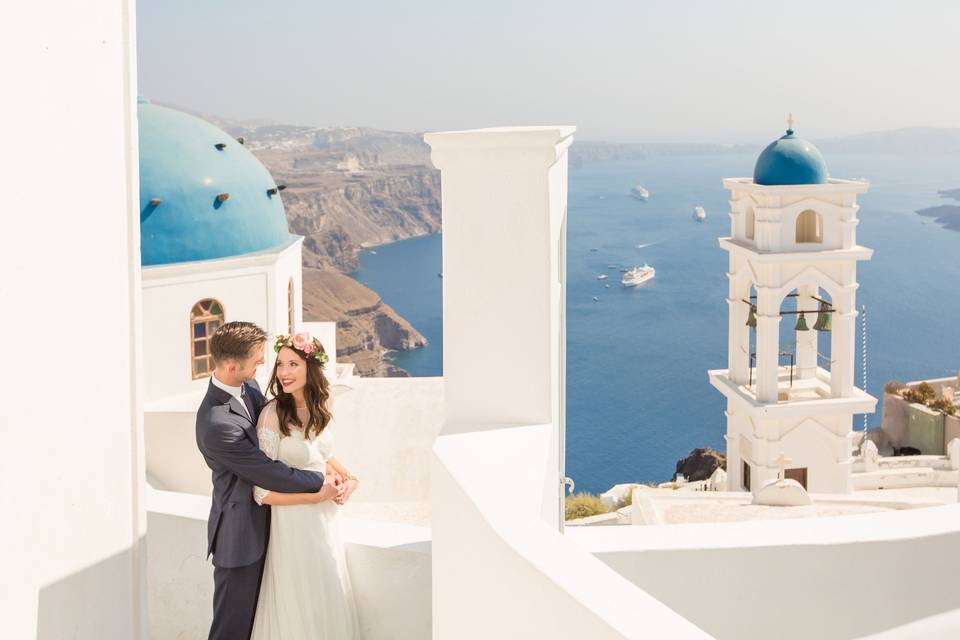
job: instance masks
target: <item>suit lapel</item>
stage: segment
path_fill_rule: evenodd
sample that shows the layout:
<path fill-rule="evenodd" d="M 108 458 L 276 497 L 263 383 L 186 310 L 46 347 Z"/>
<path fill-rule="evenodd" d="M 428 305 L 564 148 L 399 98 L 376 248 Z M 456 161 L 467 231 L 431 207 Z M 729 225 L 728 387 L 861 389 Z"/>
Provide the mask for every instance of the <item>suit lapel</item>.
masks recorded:
<path fill-rule="evenodd" d="M 256 421 L 250 417 L 240 401 L 229 393 L 221 389 L 210 382 L 208 388 L 208 394 L 212 394 L 220 404 L 227 406 L 232 413 L 240 417 L 244 425 L 244 432 L 253 443 L 259 446 L 259 442 L 256 430 Z"/>
<path fill-rule="evenodd" d="M 242 405 L 240 400 L 230 395 L 229 404 L 230 411 L 241 417 L 245 424 L 244 430 L 247 435 L 254 443 L 259 445 L 258 435 L 257 437 L 255 418 L 253 420 Z"/>

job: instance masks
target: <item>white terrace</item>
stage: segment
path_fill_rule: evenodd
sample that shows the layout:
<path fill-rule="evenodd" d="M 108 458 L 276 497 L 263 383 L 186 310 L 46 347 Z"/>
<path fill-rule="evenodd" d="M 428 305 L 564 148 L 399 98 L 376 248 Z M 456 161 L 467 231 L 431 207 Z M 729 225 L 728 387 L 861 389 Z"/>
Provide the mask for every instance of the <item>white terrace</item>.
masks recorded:
<path fill-rule="evenodd" d="M 349 565 L 357 581 L 365 639 L 711 638 L 860 638 L 876 632 L 895 638 L 910 624 L 914 638 L 952 638 L 960 627 L 960 594 L 951 580 L 960 570 L 960 505 L 835 518 L 659 527 L 582 528 L 565 533 L 561 521 L 563 461 L 564 282 L 567 158 L 573 127 L 536 127 L 428 134 L 435 164 L 443 171 L 445 370 L 444 380 L 360 381 L 341 421 L 343 454 L 370 483 L 369 502 L 430 500 L 431 527 L 355 518 L 347 524 Z M 8 507 L 0 542 L 6 553 L 0 599 L 3 638 L 17 639 L 202 638 L 207 619 L 211 584 L 203 555 L 204 496 L 148 488 L 145 476 L 158 455 L 144 441 L 138 208 L 134 1 L 122 0 L 72 4 L 43 0 L 17 5 L 18 19 L 2 45 L 16 94 L 7 101 L 5 151 L 8 184 L 0 247 L 2 297 L 30 314 L 0 313 L 8 350 L 3 385 L 9 395 L 0 419 L 5 455 L 0 474 Z M 617 446 L 598 435 L 597 446 Z"/>

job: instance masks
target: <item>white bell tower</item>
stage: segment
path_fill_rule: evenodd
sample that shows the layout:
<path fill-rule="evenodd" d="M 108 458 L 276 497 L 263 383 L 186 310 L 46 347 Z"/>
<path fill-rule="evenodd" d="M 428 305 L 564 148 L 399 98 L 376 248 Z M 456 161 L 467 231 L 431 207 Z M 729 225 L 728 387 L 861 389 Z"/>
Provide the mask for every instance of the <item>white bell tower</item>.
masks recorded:
<path fill-rule="evenodd" d="M 799 481 L 812 493 L 847 493 L 852 491 L 853 415 L 874 412 L 877 400 L 855 386 L 854 373 L 857 312 L 857 262 L 871 259 L 873 250 L 857 245 L 857 194 L 867 192 L 867 182 L 830 179 L 823 156 L 812 144 L 794 136 L 791 115 L 787 134 L 770 144 L 758 157 L 753 178 L 727 178 L 723 185 L 731 191 L 731 236 L 718 239 L 721 247 L 729 253 L 728 369 L 709 371 L 710 383 L 726 396 L 728 490 L 755 490 L 778 475 L 776 459 L 782 453 L 793 461 L 785 476 Z"/>

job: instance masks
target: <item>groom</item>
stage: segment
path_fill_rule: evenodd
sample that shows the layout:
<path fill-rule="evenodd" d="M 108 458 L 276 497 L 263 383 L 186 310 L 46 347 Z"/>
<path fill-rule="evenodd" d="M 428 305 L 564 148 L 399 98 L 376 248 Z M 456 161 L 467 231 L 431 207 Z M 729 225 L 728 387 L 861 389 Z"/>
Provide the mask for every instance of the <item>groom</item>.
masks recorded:
<path fill-rule="evenodd" d="M 197 413 L 196 436 L 198 446 L 212 472 L 213 490 L 208 526 L 208 555 L 213 554 L 215 586 L 213 620 L 209 635 L 210 640 L 244 640 L 249 638 L 255 613 L 269 531 L 269 507 L 256 505 L 252 495 L 253 485 L 281 493 L 316 493 L 319 501 L 337 496 L 337 489 L 333 483 L 325 484 L 322 473 L 293 469 L 279 461 L 272 460 L 260 450 L 256 429 L 259 414 L 266 401 L 254 379 L 258 365 L 263 364 L 267 334 L 255 324 L 247 322 L 230 322 L 218 328 L 208 344 L 215 366 L 206 394 Z"/>

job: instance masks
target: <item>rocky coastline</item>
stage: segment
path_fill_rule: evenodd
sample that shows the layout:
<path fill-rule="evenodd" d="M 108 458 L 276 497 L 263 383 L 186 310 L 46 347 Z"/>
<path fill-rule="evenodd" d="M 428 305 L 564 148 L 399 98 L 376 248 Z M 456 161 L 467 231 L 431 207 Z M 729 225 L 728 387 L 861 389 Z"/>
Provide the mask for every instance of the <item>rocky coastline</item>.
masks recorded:
<path fill-rule="evenodd" d="M 381 299 L 379 295 L 346 274 L 358 269 L 360 250 L 413 237 L 441 232 L 440 174 L 430 163 L 429 150 L 419 134 L 390 132 L 363 128 L 319 128 L 290 125 L 238 123 L 220 120 L 216 123 L 243 141 L 271 173 L 277 184 L 285 186 L 281 194 L 291 232 L 303 236 L 303 311 L 305 321 L 334 320 L 337 324 L 337 361 L 354 363 L 359 376 L 405 376 L 409 373 L 391 364 L 385 356 L 389 351 L 414 349 L 426 345 L 425 337 Z"/>
<path fill-rule="evenodd" d="M 323 270 L 303 267 L 303 302 L 305 319 L 321 318 L 326 321 L 334 320 L 337 325 L 337 361 L 354 363 L 358 374 L 364 376 L 406 376 L 408 372 L 394 366 L 384 357 L 389 351 L 414 349 L 426 345 L 426 339 L 406 320 L 380 298 L 375 292 L 348 276 L 333 269 Z"/>

